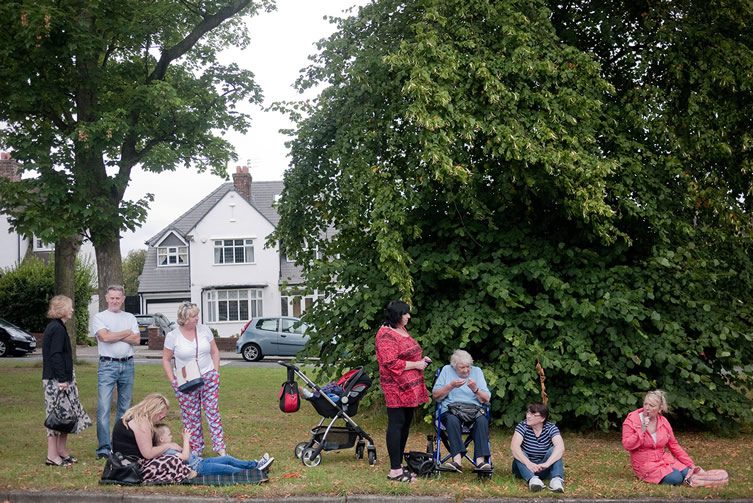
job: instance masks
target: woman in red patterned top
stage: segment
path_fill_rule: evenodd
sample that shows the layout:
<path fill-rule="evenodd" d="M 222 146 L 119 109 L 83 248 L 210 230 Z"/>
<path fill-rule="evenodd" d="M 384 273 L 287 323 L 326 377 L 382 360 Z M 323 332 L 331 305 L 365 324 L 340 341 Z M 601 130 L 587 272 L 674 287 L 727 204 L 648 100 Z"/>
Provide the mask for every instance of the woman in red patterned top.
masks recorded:
<path fill-rule="evenodd" d="M 401 465 L 410 427 L 415 410 L 418 406 L 428 401 L 428 394 L 424 381 L 424 370 L 431 361 L 428 357 L 423 356 L 421 347 L 410 335 L 405 327 L 410 319 L 410 308 L 404 301 L 391 301 L 385 311 L 385 322 L 376 335 L 375 347 L 379 368 L 381 386 L 385 397 L 388 415 L 388 420 L 386 438 L 387 448 L 390 458 L 391 469 L 387 479 L 400 482 L 412 482 L 416 476 Z"/>

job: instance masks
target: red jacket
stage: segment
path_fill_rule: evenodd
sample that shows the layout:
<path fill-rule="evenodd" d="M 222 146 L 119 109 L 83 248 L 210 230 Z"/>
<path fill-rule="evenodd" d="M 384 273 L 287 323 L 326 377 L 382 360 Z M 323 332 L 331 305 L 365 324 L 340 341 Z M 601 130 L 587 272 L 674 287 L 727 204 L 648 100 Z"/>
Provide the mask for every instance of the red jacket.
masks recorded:
<path fill-rule="evenodd" d="M 415 369 L 405 370 L 405 361 L 418 361 L 422 359 L 422 349 L 412 337 L 403 336 L 390 327 L 385 325 L 379 328 L 375 342 L 376 354 L 379 365 L 380 381 L 387 408 L 415 407 L 428 401 L 428 393 L 424 381 L 424 374 L 422 370 Z"/>
<path fill-rule="evenodd" d="M 628 414 L 623 424 L 622 431 L 622 443 L 625 449 L 629 451 L 632 468 L 638 478 L 649 483 L 657 484 L 675 469 L 681 471 L 687 467 L 694 467 L 694 462 L 679 444 L 667 419 L 660 414 L 657 419 L 656 444 L 648 430 L 641 432 L 641 424 L 640 415 L 643 411 L 642 407 Z"/>

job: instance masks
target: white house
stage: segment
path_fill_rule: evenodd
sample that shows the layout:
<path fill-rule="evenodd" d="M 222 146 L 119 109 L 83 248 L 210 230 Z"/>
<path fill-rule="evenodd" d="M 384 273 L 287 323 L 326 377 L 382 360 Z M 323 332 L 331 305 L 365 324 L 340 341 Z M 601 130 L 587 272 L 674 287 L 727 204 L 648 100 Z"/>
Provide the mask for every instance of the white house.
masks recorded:
<path fill-rule="evenodd" d="M 250 318 L 259 316 L 300 315 L 310 301 L 299 296 L 283 297 L 280 292 L 280 284 L 283 280 L 293 285 L 301 283 L 300 270 L 281 256 L 277 247 L 265 248 L 267 238 L 280 219 L 273 206 L 283 187 L 280 181 L 253 182 L 247 167 L 238 167 L 231 182 L 224 183 L 148 241 L 148 249 L 139 287 L 142 313 L 160 312 L 175 321 L 178 305 L 187 299 L 201 307 L 200 322 L 217 330 L 222 337 L 236 335 Z"/>

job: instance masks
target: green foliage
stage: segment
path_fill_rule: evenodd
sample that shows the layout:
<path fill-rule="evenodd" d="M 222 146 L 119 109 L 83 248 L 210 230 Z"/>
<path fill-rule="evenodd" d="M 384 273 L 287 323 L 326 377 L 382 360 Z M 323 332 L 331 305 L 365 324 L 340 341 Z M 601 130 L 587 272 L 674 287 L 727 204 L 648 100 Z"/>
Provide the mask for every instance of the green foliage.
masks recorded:
<path fill-rule="evenodd" d="M 54 265 L 51 260 L 48 264 L 33 257 L 25 259 L 18 267 L 4 270 L 0 278 L 0 317 L 30 332 L 43 332 L 49 321 L 46 316 L 49 300 L 55 295 L 54 280 Z M 75 269 L 75 296 L 76 340 L 81 343 L 86 343 L 88 339 L 89 321 L 88 306 L 93 292 L 94 272 L 91 264 L 77 261 Z"/>
<path fill-rule="evenodd" d="M 139 277 L 142 273 L 147 251 L 148 250 L 143 249 L 141 250 L 131 250 L 123 260 L 123 284 L 127 295 L 137 295 L 139 287 Z"/>
<path fill-rule="evenodd" d="M 329 372 L 360 363 L 375 375 L 374 336 L 386 303 L 400 297 L 413 303 L 412 333 L 438 365 L 457 347 L 468 349 L 483 369 L 493 392 L 494 417 L 499 424 L 514 425 L 526 403 L 539 397 L 536 361 L 542 364 L 555 420 L 583 428 L 616 428 L 649 388 L 666 388 L 678 419 L 710 427 L 753 419 L 750 397 L 753 368 L 753 263 L 750 259 L 750 156 L 745 141 L 723 142 L 728 127 L 746 138 L 753 112 L 714 119 L 715 112 L 753 103 L 748 79 L 753 53 L 747 25 L 753 17 L 746 7 L 734 21 L 728 14 L 737 1 L 724 2 L 712 29 L 703 29 L 708 10 L 692 2 L 671 4 L 688 15 L 640 8 L 617 1 L 559 3 L 479 0 L 387 0 L 362 8 L 356 17 L 338 21 L 339 32 L 320 44 L 320 51 L 298 85 L 331 84 L 299 119 L 291 145 L 292 161 L 279 207 L 281 222 L 271 239 L 303 267 L 307 286 L 329 296 L 304 316 L 317 330 L 314 343 L 342 337 L 321 365 Z M 711 64 L 710 53 L 680 49 L 678 29 L 693 34 L 698 48 L 711 39 L 724 48 L 738 40 L 724 62 L 735 61 L 726 92 L 708 85 L 702 106 L 681 108 L 672 72 L 683 66 L 696 74 L 686 85 L 714 80 L 700 63 Z M 313 244 L 326 256 L 317 260 Z"/>

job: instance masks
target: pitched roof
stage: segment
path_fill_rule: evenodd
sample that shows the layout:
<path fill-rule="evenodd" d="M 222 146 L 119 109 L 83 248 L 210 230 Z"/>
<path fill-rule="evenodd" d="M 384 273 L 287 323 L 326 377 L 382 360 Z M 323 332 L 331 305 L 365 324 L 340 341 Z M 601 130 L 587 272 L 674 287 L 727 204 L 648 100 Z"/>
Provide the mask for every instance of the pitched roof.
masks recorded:
<path fill-rule="evenodd" d="M 156 246 L 161 238 L 171 230 L 176 232 L 184 238 L 227 193 L 234 189 L 234 184 L 230 182 L 225 182 L 191 208 L 146 242 L 151 247 Z M 251 183 L 251 199 L 250 204 L 276 228 L 280 218 L 273 206 L 275 195 L 280 194 L 283 188 L 283 181 L 262 181 Z"/>

